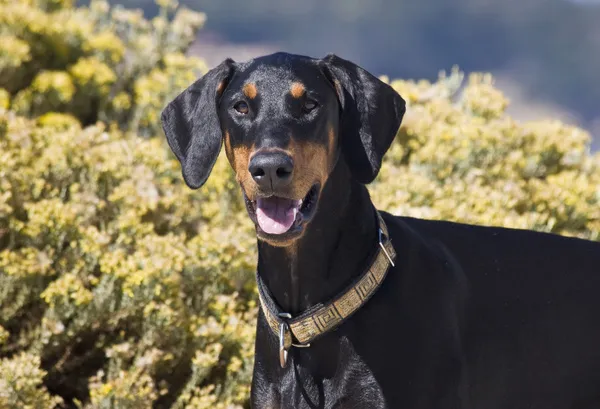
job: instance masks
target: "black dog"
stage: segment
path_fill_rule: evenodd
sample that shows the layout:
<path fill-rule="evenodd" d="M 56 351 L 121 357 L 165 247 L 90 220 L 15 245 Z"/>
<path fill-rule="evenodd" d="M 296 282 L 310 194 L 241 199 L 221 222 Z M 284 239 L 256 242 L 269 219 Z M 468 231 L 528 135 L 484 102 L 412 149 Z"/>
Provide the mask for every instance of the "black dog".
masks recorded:
<path fill-rule="evenodd" d="M 364 185 L 376 178 L 383 156 L 395 137 L 405 110 L 404 101 L 394 90 L 358 66 L 333 55 L 320 60 L 280 53 L 240 64 L 228 59 L 201 78 L 166 107 L 162 119 L 168 142 L 182 165 L 185 182 L 194 189 L 205 183 L 224 141 L 226 153 L 243 191 L 249 215 L 256 225 L 259 254 L 257 275 L 262 305 L 257 327 L 256 354 L 251 400 L 254 408 L 375 408 L 600 409 L 600 243 L 532 232 L 399 217 L 376 212 Z"/>

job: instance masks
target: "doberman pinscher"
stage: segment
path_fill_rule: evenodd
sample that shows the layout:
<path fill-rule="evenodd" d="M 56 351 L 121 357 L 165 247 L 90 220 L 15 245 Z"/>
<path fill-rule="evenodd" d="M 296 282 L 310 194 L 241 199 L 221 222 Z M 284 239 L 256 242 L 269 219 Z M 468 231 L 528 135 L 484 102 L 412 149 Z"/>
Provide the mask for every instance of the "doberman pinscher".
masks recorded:
<path fill-rule="evenodd" d="M 226 153 L 238 180 L 259 241 L 257 277 L 261 306 L 257 327 L 251 401 L 253 408 L 373 408 L 600 409 L 600 243 L 538 232 L 399 217 L 375 210 L 365 186 L 377 176 L 383 156 L 395 138 L 405 111 L 405 102 L 393 89 L 357 65 L 331 54 L 322 59 L 278 53 L 242 63 L 227 59 L 189 87 L 165 108 L 161 120 L 170 146 L 181 163 L 184 180 L 192 188 L 199 188 L 206 181 L 224 142 Z"/>

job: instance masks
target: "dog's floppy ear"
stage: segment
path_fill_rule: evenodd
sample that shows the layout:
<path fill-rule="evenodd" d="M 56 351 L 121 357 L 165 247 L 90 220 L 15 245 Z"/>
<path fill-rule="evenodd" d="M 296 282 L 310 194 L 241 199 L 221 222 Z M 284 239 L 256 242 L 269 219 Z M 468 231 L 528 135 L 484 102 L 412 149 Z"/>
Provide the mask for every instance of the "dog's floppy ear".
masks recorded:
<path fill-rule="evenodd" d="M 405 110 L 405 102 L 395 90 L 362 68 L 353 63 L 331 54 L 323 58 L 323 69 L 334 85 L 342 108 L 340 134 L 342 151 L 346 160 L 355 179 L 364 184 L 369 183 L 374 180 L 379 171 L 384 154 L 390 146 L 400 126 Z"/>
<path fill-rule="evenodd" d="M 187 185 L 194 189 L 201 187 L 206 181 L 216 161 L 222 145 L 222 133 L 217 112 L 219 99 L 233 73 L 233 60 L 227 59 L 211 70 L 185 90 L 166 106 L 161 115 L 161 122 L 169 145 L 181 164 L 183 177 Z"/>

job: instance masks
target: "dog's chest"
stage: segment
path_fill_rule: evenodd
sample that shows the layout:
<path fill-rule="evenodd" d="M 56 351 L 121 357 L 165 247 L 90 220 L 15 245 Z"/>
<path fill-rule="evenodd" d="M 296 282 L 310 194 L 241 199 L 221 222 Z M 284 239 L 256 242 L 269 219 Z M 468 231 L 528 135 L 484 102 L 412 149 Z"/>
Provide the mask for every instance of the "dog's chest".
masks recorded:
<path fill-rule="evenodd" d="M 330 354 L 340 358 L 336 365 L 328 369 L 317 371 L 311 370 L 316 365 L 320 365 L 318 358 L 304 354 L 296 359 L 291 357 L 285 370 L 281 371 L 274 382 L 265 381 L 272 376 L 258 372 L 254 376 L 254 387 L 258 389 L 253 392 L 253 409 L 289 408 L 310 409 L 314 408 L 333 409 L 364 409 L 368 408 L 379 409 L 387 408 L 382 390 L 380 386 L 366 364 L 352 351 L 349 345 L 342 343 L 338 351 Z"/>

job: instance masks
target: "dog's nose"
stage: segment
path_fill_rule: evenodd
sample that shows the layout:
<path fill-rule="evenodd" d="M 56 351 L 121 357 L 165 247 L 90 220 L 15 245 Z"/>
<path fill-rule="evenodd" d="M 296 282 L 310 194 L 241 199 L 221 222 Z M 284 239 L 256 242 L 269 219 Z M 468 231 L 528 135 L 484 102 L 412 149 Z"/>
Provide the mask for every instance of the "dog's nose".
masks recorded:
<path fill-rule="evenodd" d="M 256 183 L 263 189 L 275 189 L 284 187 L 291 182 L 293 170 L 293 161 L 290 156 L 282 152 L 265 152 L 255 154 L 250 161 L 249 166 L 249 171 Z"/>

